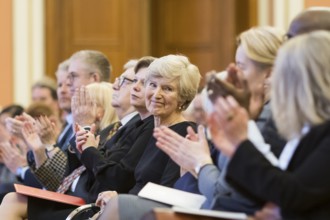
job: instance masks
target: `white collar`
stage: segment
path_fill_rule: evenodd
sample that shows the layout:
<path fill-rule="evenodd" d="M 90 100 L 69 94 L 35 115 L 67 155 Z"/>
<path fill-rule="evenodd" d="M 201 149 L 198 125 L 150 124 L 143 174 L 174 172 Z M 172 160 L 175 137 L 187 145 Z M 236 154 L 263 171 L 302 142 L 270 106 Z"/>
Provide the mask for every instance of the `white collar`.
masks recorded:
<path fill-rule="evenodd" d="M 72 113 L 71 113 L 67 115 L 66 118 L 66 122 L 71 125 L 73 124 L 73 117 Z"/>
<path fill-rule="evenodd" d="M 121 126 L 123 126 L 129 122 L 134 116 L 138 114 L 139 113 L 135 111 L 131 113 L 129 113 L 129 114 L 124 116 L 120 121 L 121 122 Z"/>
<path fill-rule="evenodd" d="M 299 135 L 299 136 L 296 137 L 288 141 L 283 150 L 279 158 L 279 166 L 282 170 L 286 170 L 297 148 L 301 139 L 305 134 L 309 132 L 311 126 L 305 125 L 302 129 Z"/>

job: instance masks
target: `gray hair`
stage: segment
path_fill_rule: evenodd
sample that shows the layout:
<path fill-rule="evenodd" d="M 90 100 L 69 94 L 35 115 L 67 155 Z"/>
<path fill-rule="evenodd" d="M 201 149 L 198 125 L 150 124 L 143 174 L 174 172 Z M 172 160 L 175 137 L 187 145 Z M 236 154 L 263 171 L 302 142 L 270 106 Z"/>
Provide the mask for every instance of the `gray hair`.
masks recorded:
<path fill-rule="evenodd" d="M 322 123 L 330 119 L 330 64 L 329 60 L 330 54 L 330 33 L 326 31 L 316 31 L 296 37 L 289 41 L 280 49 L 276 61 L 272 80 L 271 93 L 271 102 L 272 110 L 276 124 L 280 132 L 285 138 L 290 139 L 300 135 L 304 125 L 314 126 Z"/>
<path fill-rule="evenodd" d="M 100 75 L 100 80 L 108 82 L 110 78 L 111 72 L 111 65 L 106 55 L 99 51 L 91 50 L 82 50 L 75 53 L 70 57 L 70 61 L 76 59 L 80 59 L 90 66 L 90 71 L 97 71 Z"/>
<path fill-rule="evenodd" d="M 67 71 L 69 70 L 70 60 L 68 59 L 64 61 L 59 64 L 57 69 L 55 75 L 58 76 L 58 72 L 63 71 Z"/>
<path fill-rule="evenodd" d="M 190 63 L 189 59 L 187 57 L 180 55 L 169 55 L 156 59 L 152 62 L 148 68 L 150 72 L 149 73 L 146 78 L 146 82 L 151 78 L 155 78 L 160 77 L 172 80 L 177 80 L 178 84 L 179 94 L 179 99 L 181 110 L 185 110 L 193 99 L 197 93 L 201 77 L 198 67 Z"/>

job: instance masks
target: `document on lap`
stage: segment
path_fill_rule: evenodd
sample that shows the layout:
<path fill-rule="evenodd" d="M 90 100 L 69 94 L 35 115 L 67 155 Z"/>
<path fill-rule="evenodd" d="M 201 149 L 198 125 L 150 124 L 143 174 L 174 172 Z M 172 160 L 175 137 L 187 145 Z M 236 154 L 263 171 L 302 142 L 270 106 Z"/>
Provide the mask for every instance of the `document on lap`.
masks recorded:
<path fill-rule="evenodd" d="M 202 195 L 183 191 L 160 185 L 149 182 L 139 193 L 138 196 L 155 201 L 167 204 L 173 206 L 171 210 L 175 212 L 184 214 L 204 216 L 221 218 L 222 219 L 226 219 L 245 220 L 249 217 L 244 213 L 223 211 L 203 210 L 199 209 L 206 200 L 206 197 Z M 164 208 L 156 208 L 161 210 Z M 163 210 L 168 210 L 167 208 Z"/>
<path fill-rule="evenodd" d="M 36 188 L 18 184 L 14 184 L 15 189 L 17 193 L 25 195 L 43 199 L 71 205 L 80 206 L 86 204 L 84 200 L 82 198 L 68 195 L 55 192 Z"/>
<path fill-rule="evenodd" d="M 175 189 L 168 187 L 163 186 L 149 182 L 146 185 L 139 193 L 138 196 L 148 199 L 167 204 L 184 208 L 197 209 L 199 209 L 206 200 L 206 197 L 202 195 L 187 192 L 180 190 Z"/>

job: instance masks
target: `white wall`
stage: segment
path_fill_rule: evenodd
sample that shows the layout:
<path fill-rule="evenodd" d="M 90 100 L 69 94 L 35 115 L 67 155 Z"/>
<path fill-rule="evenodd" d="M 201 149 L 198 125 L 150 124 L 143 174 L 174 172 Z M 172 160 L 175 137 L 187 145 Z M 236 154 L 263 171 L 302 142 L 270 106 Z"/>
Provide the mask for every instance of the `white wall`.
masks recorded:
<path fill-rule="evenodd" d="M 37 80 L 41 78 L 44 74 L 44 21 L 44 0 L 13 0 L 13 57 L 14 87 L 14 102 L 26 106 L 30 103 L 31 97 L 31 85 Z"/>
<path fill-rule="evenodd" d="M 287 30 L 290 22 L 292 19 L 294 17 L 300 12 L 304 9 L 304 0 L 258 0 L 258 24 L 261 25 L 268 25 L 275 26 L 282 29 Z"/>

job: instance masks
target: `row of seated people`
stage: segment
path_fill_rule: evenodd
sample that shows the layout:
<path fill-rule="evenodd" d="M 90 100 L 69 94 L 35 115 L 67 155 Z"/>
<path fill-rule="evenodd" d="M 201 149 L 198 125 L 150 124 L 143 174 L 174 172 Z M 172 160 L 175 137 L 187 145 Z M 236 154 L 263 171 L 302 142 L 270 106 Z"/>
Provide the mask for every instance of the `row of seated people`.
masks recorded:
<path fill-rule="evenodd" d="M 56 127 L 57 132 L 60 131 L 65 122 L 65 117 L 68 113 L 67 109 L 59 109 L 59 102 L 62 104 L 68 99 L 67 94 L 68 94 L 62 86 L 57 87 L 56 82 L 52 79 L 48 77 L 43 77 L 33 84 L 31 90 L 31 103 L 25 110 L 22 106 L 15 104 L 10 105 L 3 108 L 0 113 L 0 125 L 2 129 L 1 134 L 3 136 L 11 136 L 11 140 L 17 147 L 12 148 L 7 145 L 3 146 L 2 151 L 2 162 L 0 170 L 0 201 L 5 193 L 13 190 L 13 184 L 19 180 L 17 178 L 25 167 L 27 167 L 26 154 L 26 147 L 22 142 L 22 138 L 18 133 L 10 132 L 2 128 L 6 127 L 6 118 L 13 118 L 20 115 L 24 112 L 33 117 L 36 117 L 42 115 L 49 117 Z M 63 63 L 60 68 L 64 67 Z"/>
<path fill-rule="evenodd" d="M 210 153 L 204 127 L 199 127 L 197 134 L 195 124 L 186 120 L 182 113 L 188 106 L 196 94 L 200 78 L 199 70 L 185 56 L 169 55 L 156 59 L 149 57 L 142 58 L 135 67 L 127 70 L 113 84 L 112 104 L 122 125 L 114 123 L 103 129 L 97 127 L 95 118 L 104 116 L 83 85 L 102 79 L 96 72 L 87 71 L 82 75 L 78 65 L 81 61 L 75 54 L 70 60 L 68 78 L 73 96 L 71 109 L 74 120 L 75 137 L 70 137 L 70 147 L 53 148 L 54 137 L 47 141 L 53 125 L 44 117 L 34 121 L 26 119 L 21 130 L 24 138 L 34 155 L 34 163 L 30 163 L 32 172 L 46 189 L 80 196 L 88 202 L 95 202 L 101 206 L 102 213 L 99 219 L 139 219 L 152 208 L 166 205 L 144 200 L 135 196 L 148 181 L 188 190 L 187 183 L 193 186 L 193 191 L 204 194 L 207 198 L 204 208 L 238 211 L 252 215 L 263 207 L 273 207 L 273 218 L 327 218 L 327 177 L 316 168 L 326 165 L 326 151 L 328 132 L 327 123 L 330 103 L 327 97 L 329 93 L 329 65 L 326 58 L 330 51 L 330 33 L 320 31 L 296 37 L 283 45 L 283 33 L 275 28 L 257 27 L 242 33 L 239 38 L 236 59 L 237 66 L 229 66 L 224 81 L 212 75 L 208 78 L 207 93 L 212 102 L 205 105 L 213 109 L 208 114 L 207 125 L 211 134 L 210 142 L 214 157 Z M 75 208 L 53 202 L 15 194 L 8 194 L 1 205 L 0 213 L 8 219 L 41 219 L 48 218 L 64 219 Z M 329 18 L 329 11 L 324 10 L 303 12 L 291 23 L 290 37 L 317 29 L 324 29 L 309 24 L 305 16 L 317 16 Z M 282 152 L 284 142 L 279 138 L 271 118 L 275 120 L 279 133 L 289 141 Z M 258 132 L 253 120 L 257 121 L 264 138 Z M 301 102 L 301 93 L 309 100 Z M 307 22 L 306 26 L 300 25 L 301 21 Z M 268 81 L 272 74 L 271 87 Z M 76 180 L 67 184 L 68 179 Z M 261 211 L 256 217 L 263 216 Z"/>

